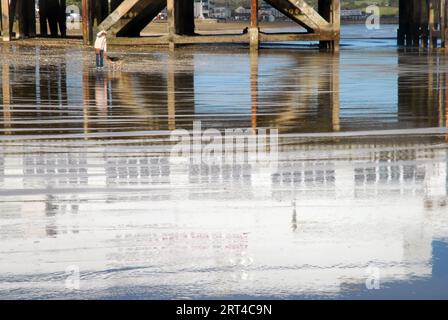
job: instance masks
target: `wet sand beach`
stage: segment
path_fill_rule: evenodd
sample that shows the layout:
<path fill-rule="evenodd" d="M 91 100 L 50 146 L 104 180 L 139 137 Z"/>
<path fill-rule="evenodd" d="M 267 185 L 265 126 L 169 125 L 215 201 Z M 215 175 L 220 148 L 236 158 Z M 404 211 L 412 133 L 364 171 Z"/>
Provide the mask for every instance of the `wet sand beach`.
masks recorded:
<path fill-rule="evenodd" d="M 447 298 L 448 228 L 447 203 L 448 199 L 447 58 L 440 51 L 398 50 L 393 40 L 383 39 L 393 35 L 394 25 L 365 37 L 365 29 L 348 25 L 340 54 L 333 55 L 290 43 L 282 45 L 265 44 L 257 56 L 241 46 L 193 46 L 180 48 L 173 53 L 163 48 L 112 48 L 110 54 L 123 58 L 123 69 L 96 71 L 91 49 L 77 45 L 1 45 L 0 152 L 0 299 L 76 299 L 271 298 L 280 299 L 303 298 Z M 198 127 L 223 137 L 227 129 L 268 130 L 270 150 L 276 150 L 276 156 L 265 161 L 233 160 L 198 163 L 185 156 L 173 156 L 173 130 L 192 136 L 193 146 L 205 147 L 207 140 L 194 140 L 193 130 Z M 373 277 L 381 282 L 380 291 L 365 284 Z M 79 275 L 78 287 L 67 280 Z"/>

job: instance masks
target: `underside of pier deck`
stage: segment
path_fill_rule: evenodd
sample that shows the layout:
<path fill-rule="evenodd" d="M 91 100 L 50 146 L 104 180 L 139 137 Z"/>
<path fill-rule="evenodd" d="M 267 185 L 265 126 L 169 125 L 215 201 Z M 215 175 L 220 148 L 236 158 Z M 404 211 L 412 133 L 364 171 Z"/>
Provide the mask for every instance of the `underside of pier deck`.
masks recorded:
<path fill-rule="evenodd" d="M 257 48 L 261 42 L 286 41 L 319 41 L 322 48 L 338 51 L 340 36 L 340 0 L 317 0 L 317 6 L 313 7 L 308 0 L 264 0 L 269 4 L 304 28 L 304 32 L 296 33 L 262 33 L 258 25 L 258 10 L 259 0 L 251 0 L 251 21 L 247 31 L 241 34 L 205 35 L 195 33 L 194 8 L 194 0 L 81 0 L 82 8 L 78 8 L 82 16 L 82 30 L 85 44 L 92 44 L 97 30 L 108 30 L 113 43 L 138 44 L 166 44 L 172 46 L 179 44 L 204 43 L 249 43 L 252 48 Z M 3 41 L 37 36 L 67 37 L 67 12 L 74 8 L 67 8 L 67 0 L 0 0 L 1 23 L 0 28 Z M 397 39 L 400 46 L 413 47 L 441 47 L 448 48 L 448 11 L 447 0 L 399 0 L 399 27 Z M 166 7 L 168 14 L 168 35 L 155 37 L 140 37 L 141 31 Z M 36 3 L 39 7 L 39 30 L 36 30 Z"/>
<path fill-rule="evenodd" d="M 271 5 L 304 28 L 304 32 L 296 33 L 264 33 L 260 31 L 258 24 L 258 0 L 251 0 L 251 22 L 247 32 L 236 34 L 199 34 L 195 32 L 194 7 L 195 0 L 82 0 L 82 30 L 85 44 L 92 44 L 98 30 L 107 30 L 111 38 L 111 43 L 120 44 L 166 44 L 172 47 L 176 45 L 200 43 L 248 43 L 254 48 L 258 47 L 260 42 L 291 41 L 320 41 L 321 47 L 337 50 L 339 41 L 340 26 L 339 22 L 340 0 L 319 0 L 316 10 L 304 0 L 265 0 Z M 67 0 L 1 0 L 2 23 L 1 24 L 2 38 L 6 41 L 16 38 L 24 38 L 37 36 L 35 6 L 39 4 L 39 36 L 66 37 L 67 33 L 67 9 Z M 145 37 L 140 37 L 141 31 L 165 8 L 167 8 L 168 18 L 168 34 L 163 36 Z"/>
<path fill-rule="evenodd" d="M 304 28 L 306 32 L 296 33 L 287 33 L 271 34 L 259 32 L 258 23 L 258 0 L 252 0 L 252 20 L 249 33 L 238 34 L 202 35 L 195 32 L 194 17 L 194 0 L 123 0 L 97 28 L 108 31 L 116 39 L 111 39 L 112 44 L 164 44 L 175 45 L 201 43 L 247 43 L 267 41 L 271 42 L 280 41 L 321 41 L 322 47 L 337 50 L 339 41 L 340 27 L 340 0 L 319 0 L 319 6 L 317 11 L 304 0 L 267 0 L 267 2 Z M 139 37 L 141 31 L 167 6 L 168 18 L 168 36 Z M 254 28 L 258 31 L 253 33 Z"/>

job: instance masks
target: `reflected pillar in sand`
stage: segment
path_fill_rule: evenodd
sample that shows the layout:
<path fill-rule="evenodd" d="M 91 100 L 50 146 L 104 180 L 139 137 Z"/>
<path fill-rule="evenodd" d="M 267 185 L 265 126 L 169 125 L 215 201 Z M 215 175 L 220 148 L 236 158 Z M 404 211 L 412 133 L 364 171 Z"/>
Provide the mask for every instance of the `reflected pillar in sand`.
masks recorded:
<path fill-rule="evenodd" d="M 332 110 L 332 121 L 333 131 L 340 131 L 340 59 L 339 55 L 333 56 L 333 63 L 331 64 L 330 77 L 330 103 Z"/>
<path fill-rule="evenodd" d="M 251 19 L 249 31 L 250 43 L 250 49 L 253 50 L 258 50 L 260 45 L 259 34 L 258 13 L 259 3 L 258 5 L 258 0 L 251 0 Z"/>
<path fill-rule="evenodd" d="M 322 129 L 337 132 L 341 130 L 340 125 L 340 72 L 339 68 L 340 60 L 339 54 L 328 54 L 322 58 L 325 62 L 325 66 L 319 76 L 319 84 L 318 105 L 319 109 L 318 113 L 322 124 Z"/>
<path fill-rule="evenodd" d="M 4 63 L 2 67 L 2 92 L 3 102 L 3 117 L 5 132 L 4 134 L 10 134 L 12 133 L 8 130 L 11 129 L 11 112 L 10 107 L 11 103 L 10 84 L 10 74 L 9 65 L 8 63 Z"/>
<path fill-rule="evenodd" d="M 259 59 L 258 51 L 251 51 L 250 55 L 251 81 L 251 115 L 252 113 L 251 124 L 252 128 L 255 129 L 257 128 L 257 124 L 258 90 L 258 76 L 259 64 L 258 57 Z"/>
<path fill-rule="evenodd" d="M 399 76 L 398 77 L 398 113 L 397 115 L 398 121 L 402 123 L 404 127 L 408 127 L 409 123 L 416 127 L 421 127 L 423 124 L 428 127 L 436 127 L 441 125 L 440 119 L 444 116 L 443 111 L 440 111 L 444 100 L 443 96 L 445 92 L 443 76 L 443 72 L 437 72 L 437 70 L 442 70 L 445 66 L 443 56 L 432 55 L 428 55 L 426 60 L 427 70 L 423 73 L 417 73 L 413 72 L 408 68 L 415 65 L 415 58 L 405 53 L 400 53 L 398 57 Z M 413 117 L 408 117 L 410 113 Z"/>
<path fill-rule="evenodd" d="M 167 76 L 167 98 L 168 120 L 168 130 L 176 130 L 176 107 L 175 84 L 175 58 L 173 57 L 174 53 L 170 52 L 168 57 Z"/>
<path fill-rule="evenodd" d="M 3 42 L 4 41 L 9 41 L 11 40 L 10 33 L 10 25 L 9 27 L 10 21 L 10 7 L 9 0 L 1 0 L 1 10 L 2 8 L 1 15 L 2 35 Z"/>
<path fill-rule="evenodd" d="M 83 122 L 84 134 L 86 135 L 85 139 L 87 139 L 87 136 L 89 132 L 89 118 L 90 114 L 89 110 L 89 106 L 91 99 L 90 90 L 89 71 L 88 58 L 87 60 L 85 56 L 83 62 Z"/>
<path fill-rule="evenodd" d="M 448 85 L 448 78 L 445 73 L 445 82 L 444 80 L 445 86 L 444 90 L 445 98 L 444 108 L 445 114 L 445 128 L 447 128 L 448 130 L 448 95 L 446 91 L 446 89 Z M 448 165 L 447 167 L 447 195 L 448 193 Z M 448 143 L 448 132 L 445 137 L 445 139 Z M 447 156 L 448 158 L 448 153 Z M 448 159 L 447 160 L 448 162 Z"/>
<path fill-rule="evenodd" d="M 177 57 L 175 52 L 169 52 L 167 68 L 166 83 L 167 90 L 166 94 L 168 121 L 168 130 L 174 130 L 181 125 L 178 123 L 187 116 L 192 116 L 195 112 L 195 101 L 194 96 L 195 92 L 194 79 L 194 73 L 193 56 L 183 54 L 182 56 L 184 60 L 183 66 L 192 68 L 189 70 L 183 70 L 182 72 L 176 71 L 176 60 L 180 59 Z M 156 99 L 158 98 L 153 95 Z"/>

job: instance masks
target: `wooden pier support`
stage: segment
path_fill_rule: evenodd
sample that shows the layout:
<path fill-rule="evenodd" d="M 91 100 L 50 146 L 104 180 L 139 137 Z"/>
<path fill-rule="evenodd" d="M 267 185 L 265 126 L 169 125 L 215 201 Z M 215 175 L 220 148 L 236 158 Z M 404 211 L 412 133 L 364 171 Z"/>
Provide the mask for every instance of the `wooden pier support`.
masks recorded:
<path fill-rule="evenodd" d="M 195 30 L 194 17 L 194 0 L 184 0 L 180 1 L 176 0 L 167 0 L 168 28 L 169 45 L 172 50 L 175 46 L 175 37 L 178 35 L 194 35 Z"/>
<path fill-rule="evenodd" d="M 11 40 L 10 31 L 10 7 L 9 0 L 1 0 L 1 25 L 2 37 L 3 41 L 9 41 Z"/>
<path fill-rule="evenodd" d="M 93 22 L 92 9 L 93 5 L 92 0 L 82 0 L 82 21 L 83 41 L 84 45 L 94 44 L 93 43 L 94 39 L 93 30 Z"/>
<path fill-rule="evenodd" d="M 326 49 L 337 52 L 339 51 L 340 33 L 340 0 L 318 0 L 318 12 L 327 22 L 331 24 L 331 30 L 326 32 L 330 32 L 334 40 L 329 41 L 325 40 L 326 41 L 320 41 L 320 49 Z"/>
<path fill-rule="evenodd" d="M 1 6 L 1 29 L 3 41 L 10 41 L 14 35 L 15 38 L 27 38 L 36 36 L 36 27 L 35 4 L 35 0 L 1 0 L 0 4 Z"/>
<path fill-rule="evenodd" d="M 441 47 L 445 47 L 447 45 L 447 7 L 446 0 L 399 0 L 399 28 L 397 34 L 397 44 L 400 46 L 410 47 L 433 48 L 437 47 L 440 41 Z"/>
<path fill-rule="evenodd" d="M 250 49 L 253 50 L 259 50 L 260 40 L 259 34 L 260 34 L 258 19 L 258 15 L 259 5 L 258 0 L 251 0 L 251 18 L 249 32 Z"/>
<path fill-rule="evenodd" d="M 39 0 L 39 12 L 40 34 L 42 36 L 47 36 L 50 34 L 51 37 L 66 37 L 66 0 Z"/>

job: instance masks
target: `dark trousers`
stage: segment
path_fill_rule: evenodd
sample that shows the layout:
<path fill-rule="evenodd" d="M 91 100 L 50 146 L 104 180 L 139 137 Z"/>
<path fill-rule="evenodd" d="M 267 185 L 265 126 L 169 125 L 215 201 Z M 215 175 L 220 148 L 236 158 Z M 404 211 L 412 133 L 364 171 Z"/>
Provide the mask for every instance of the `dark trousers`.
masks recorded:
<path fill-rule="evenodd" d="M 101 50 L 100 53 L 96 53 L 96 66 L 97 68 L 101 68 L 104 67 L 104 50 Z"/>

